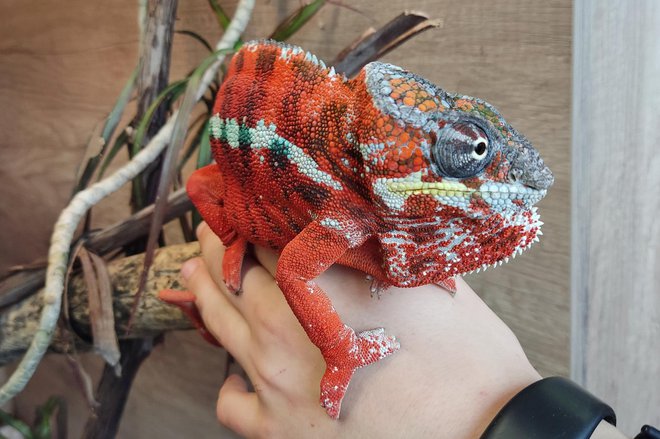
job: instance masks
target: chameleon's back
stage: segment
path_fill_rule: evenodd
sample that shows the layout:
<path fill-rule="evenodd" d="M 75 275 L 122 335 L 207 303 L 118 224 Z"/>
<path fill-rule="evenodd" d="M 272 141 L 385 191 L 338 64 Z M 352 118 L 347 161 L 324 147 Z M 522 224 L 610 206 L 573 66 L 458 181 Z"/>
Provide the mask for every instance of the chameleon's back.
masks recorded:
<path fill-rule="evenodd" d="M 318 212 L 325 203 L 332 202 L 332 192 L 341 189 L 345 184 L 359 188 L 355 170 L 359 166 L 354 148 L 350 148 L 348 126 L 353 116 L 351 101 L 352 92 L 344 77 L 325 67 L 322 62 L 298 48 L 277 43 L 261 41 L 246 44 L 233 58 L 215 104 L 211 125 L 211 140 L 214 157 L 220 168 L 224 181 L 224 199 L 228 220 L 237 231 L 252 242 L 280 249 L 310 221 L 310 212 Z"/>

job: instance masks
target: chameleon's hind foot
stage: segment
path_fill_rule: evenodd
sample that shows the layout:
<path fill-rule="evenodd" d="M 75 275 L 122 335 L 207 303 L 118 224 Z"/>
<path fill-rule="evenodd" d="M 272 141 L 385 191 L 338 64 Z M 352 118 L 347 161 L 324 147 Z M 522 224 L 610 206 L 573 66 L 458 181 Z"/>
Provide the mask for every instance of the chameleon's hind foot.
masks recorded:
<path fill-rule="evenodd" d="M 321 382 L 321 390 L 320 401 L 330 417 L 338 419 L 341 407 L 341 403 L 349 384 L 350 380 L 356 369 L 373 363 L 397 351 L 401 347 L 394 337 L 386 335 L 383 328 L 372 329 L 358 334 L 351 330 L 349 335 L 328 351 L 323 353 L 326 360 L 326 370 Z"/>

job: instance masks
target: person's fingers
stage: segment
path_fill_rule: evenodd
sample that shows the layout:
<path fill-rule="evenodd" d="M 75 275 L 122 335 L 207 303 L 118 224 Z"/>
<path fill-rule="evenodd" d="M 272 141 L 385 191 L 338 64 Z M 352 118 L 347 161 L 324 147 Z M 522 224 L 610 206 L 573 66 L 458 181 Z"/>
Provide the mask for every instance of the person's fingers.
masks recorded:
<path fill-rule="evenodd" d="M 266 247 L 254 246 L 254 253 L 257 260 L 271 275 L 274 279 L 276 271 L 278 259 L 278 255 L 272 250 L 265 248 Z"/>
<path fill-rule="evenodd" d="M 205 223 L 201 223 L 197 230 L 197 234 L 204 259 L 214 281 L 219 284 L 228 299 L 245 317 L 249 326 L 254 329 L 263 329 L 263 333 L 277 333 L 280 322 L 273 316 L 278 316 L 282 312 L 289 313 L 288 308 L 274 280 L 274 272 L 277 261 L 277 255 L 264 249 L 259 250 L 266 266 L 259 265 L 250 255 L 245 257 L 242 269 L 242 293 L 238 295 L 228 292 L 224 285 L 224 280 L 222 276 L 222 258 L 224 254 L 224 249 L 220 240 Z"/>
<path fill-rule="evenodd" d="M 222 290 L 226 292 L 222 270 L 222 260 L 224 255 L 225 249 L 220 239 L 210 228 L 206 222 L 201 222 L 196 230 L 196 235 L 199 241 L 202 257 L 204 260 L 214 281 L 220 286 Z"/>
<path fill-rule="evenodd" d="M 182 268 L 181 273 L 187 288 L 195 294 L 197 307 L 207 328 L 218 340 L 240 363 L 245 365 L 246 354 L 250 337 L 250 331 L 246 321 L 238 311 L 227 299 L 225 295 L 211 277 L 201 258 L 194 258 L 185 262 Z"/>
<path fill-rule="evenodd" d="M 257 394 L 252 392 L 247 392 L 247 384 L 243 378 L 238 375 L 233 374 L 227 378 L 220 389 L 216 410 L 217 417 L 221 423 L 242 436 L 247 437 L 255 437 L 258 432 L 260 406 Z"/>

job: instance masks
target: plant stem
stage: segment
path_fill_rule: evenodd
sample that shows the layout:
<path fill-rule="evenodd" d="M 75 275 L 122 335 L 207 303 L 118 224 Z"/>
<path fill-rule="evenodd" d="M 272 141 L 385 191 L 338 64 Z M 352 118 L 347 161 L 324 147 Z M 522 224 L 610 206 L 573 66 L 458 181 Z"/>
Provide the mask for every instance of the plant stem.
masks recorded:
<path fill-rule="evenodd" d="M 100 409 L 89 417 L 82 435 L 81 439 L 112 439 L 116 437 L 125 405 L 134 379 L 143 361 L 149 356 L 153 344 L 151 339 L 133 339 L 120 342 L 121 364 L 121 373 L 118 377 L 113 366 L 106 364 L 98 387 Z"/>

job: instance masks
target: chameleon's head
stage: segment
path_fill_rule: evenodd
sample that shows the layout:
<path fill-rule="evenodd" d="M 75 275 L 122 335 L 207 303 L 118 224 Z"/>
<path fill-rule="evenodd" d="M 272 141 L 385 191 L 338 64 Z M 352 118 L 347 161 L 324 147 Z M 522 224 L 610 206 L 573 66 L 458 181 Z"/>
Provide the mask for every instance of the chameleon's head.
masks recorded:
<path fill-rule="evenodd" d="M 422 78 L 389 64 L 371 63 L 362 71 L 366 91 L 373 101 L 372 114 L 364 114 L 360 120 L 369 127 L 358 135 L 367 183 L 372 189 L 372 200 L 380 206 L 382 216 L 407 223 L 435 221 L 445 234 L 451 228 L 451 235 L 464 235 L 453 245 L 476 249 L 479 234 L 487 229 L 491 234 L 491 245 L 495 237 L 504 243 L 504 235 L 508 236 L 509 246 L 490 263 L 496 262 L 530 245 L 539 232 L 541 223 L 533 205 L 544 197 L 554 180 L 551 172 L 532 145 L 508 124 L 494 107 L 480 99 L 447 93 Z M 482 248 L 488 243 L 481 239 Z"/>

